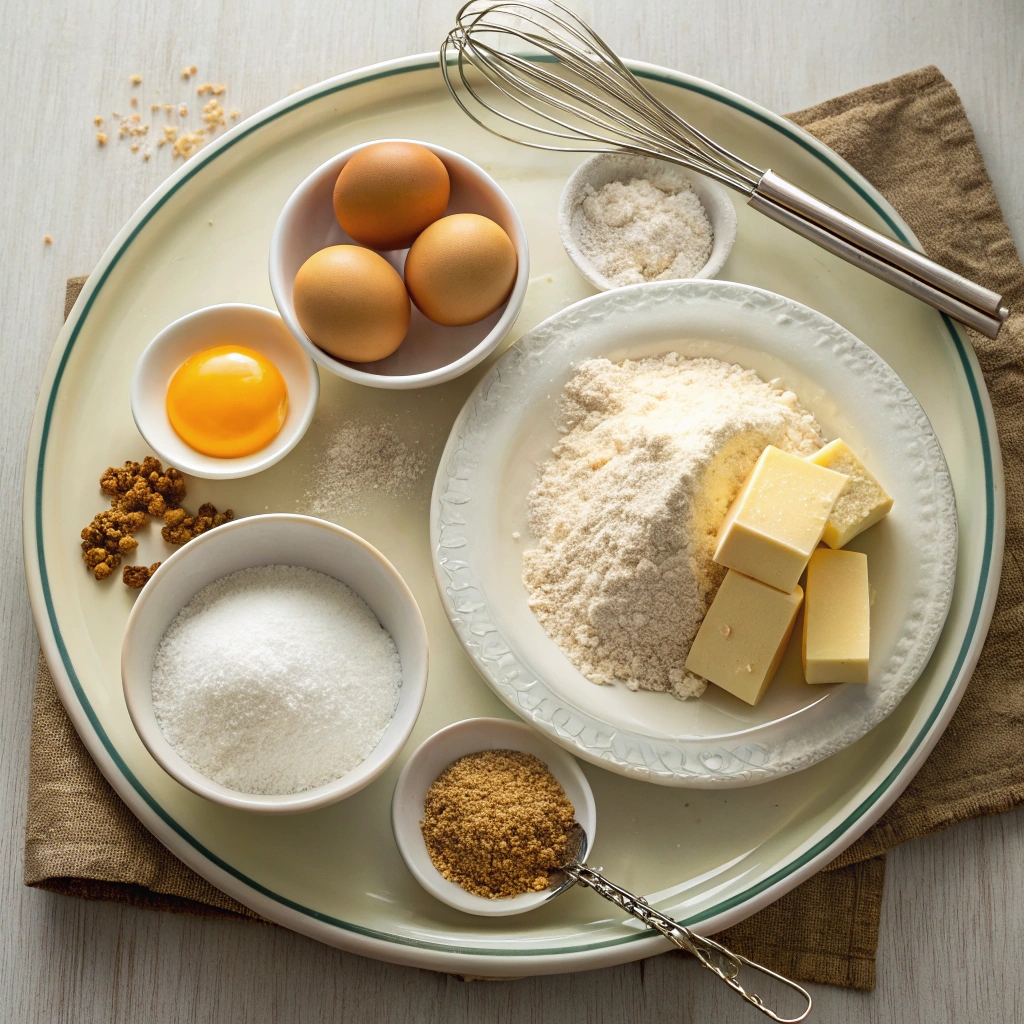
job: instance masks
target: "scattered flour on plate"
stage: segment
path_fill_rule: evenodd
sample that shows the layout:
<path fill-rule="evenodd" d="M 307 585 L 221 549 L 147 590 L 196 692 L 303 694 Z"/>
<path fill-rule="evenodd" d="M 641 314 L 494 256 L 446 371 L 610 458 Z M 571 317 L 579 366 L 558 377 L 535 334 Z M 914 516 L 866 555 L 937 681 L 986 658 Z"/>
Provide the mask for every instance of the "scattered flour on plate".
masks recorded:
<path fill-rule="evenodd" d="M 314 480 L 305 497 L 309 513 L 324 517 L 366 512 L 369 504 L 367 498 L 376 490 L 393 497 L 405 497 L 427 468 L 427 454 L 419 446 L 406 444 L 386 420 L 350 420 L 342 423 L 333 433 L 317 460 Z"/>
<path fill-rule="evenodd" d="M 673 353 L 616 365 L 603 358 L 581 363 L 560 397 L 560 428 L 563 433 L 528 497 L 528 522 L 537 543 L 523 555 L 523 577 L 531 607 L 544 629 L 586 677 L 596 683 L 624 682 L 629 688 L 668 691 L 681 698 L 700 696 L 707 682 L 684 671 L 685 658 L 725 570 L 711 562 L 716 533 L 728 507 L 766 444 L 804 456 L 823 446 L 819 425 L 793 394 L 763 382 L 754 372 L 711 358 L 688 359 Z"/>
<path fill-rule="evenodd" d="M 707 262 L 711 254 L 714 236 L 712 226 L 703 205 L 689 183 L 653 182 L 645 178 L 635 178 L 627 182 L 611 181 L 597 190 L 588 185 L 584 190 L 584 198 L 574 215 L 572 228 L 580 250 L 602 274 L 617 286 L 660 280 L 692 278 Z"/>
<path fill-rule="evenodd" d="M 367 604 L 346 585 L 322 573 L 298 566 L 269 565 L 235 571 L 200 590 L 172 621 L 158 647 L 152 679 L 153 711 L 168 742 L 186 762 L 207 777 L 238 792 L 260 794 L 294 794 L 338 779 L 365 759 L 382 737 L 397 708 L 402 671 L 396 645 Z"/>

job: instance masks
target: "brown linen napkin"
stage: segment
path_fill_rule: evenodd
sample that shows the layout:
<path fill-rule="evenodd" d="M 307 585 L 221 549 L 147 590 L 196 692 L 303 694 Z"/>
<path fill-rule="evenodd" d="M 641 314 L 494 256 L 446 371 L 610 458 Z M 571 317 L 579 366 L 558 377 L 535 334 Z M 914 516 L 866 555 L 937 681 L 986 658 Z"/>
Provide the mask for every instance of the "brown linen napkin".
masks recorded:
<path fill-rule="evenodd" d="M 1024 541 L 1024 455 L 1024 274 L 957 93 L 936 68 L 929 67 L 824 103 L 791 117 L 858 168 L 899 210 L 934 259 L 1004 294 L 1012 313 L 997 342 L 972 335 L 994 406 L 1004 458 L 1007 501 L 1006 556 L 994 619 L 980 663 L 949 728 L 910 786 L 875 826 L 827 868 L 767 908 L 719 936 L 724 943 L 793 978 L 863 989 L 873 988 L 886 849 L 975 816 L 1005 811 L 1024 801 L 1024 575 L 1019 564 Z M 25 884 L 87 898 L 112 900 L 184 913 L 263 920 L 185 867 L 138 822 L 101 776 L 66 716 L 46 666 L 40 661 L 32 726 L 25 864 Z M 66 314 L 85 281 L 69 280 Z"/>

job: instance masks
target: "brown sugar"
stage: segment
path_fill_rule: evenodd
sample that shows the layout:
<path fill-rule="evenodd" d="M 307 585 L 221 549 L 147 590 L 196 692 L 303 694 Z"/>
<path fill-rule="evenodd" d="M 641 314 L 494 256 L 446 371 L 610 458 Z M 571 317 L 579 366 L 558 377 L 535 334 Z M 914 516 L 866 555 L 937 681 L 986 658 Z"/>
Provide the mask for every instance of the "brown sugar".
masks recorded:
<path fill-rule="evenodd" d="M 561 785 L 543 762 L 531 754 L 511 750 L 486 750 L 459 758 L 443 771 L 426 792 L 421 830 L 432 862 L 441 874 L 473 894 L 489 898 L 505 898 L 549 887 L 549 873 L 564 866 L 569 855 L 569 836 L 576 814 Z"/>

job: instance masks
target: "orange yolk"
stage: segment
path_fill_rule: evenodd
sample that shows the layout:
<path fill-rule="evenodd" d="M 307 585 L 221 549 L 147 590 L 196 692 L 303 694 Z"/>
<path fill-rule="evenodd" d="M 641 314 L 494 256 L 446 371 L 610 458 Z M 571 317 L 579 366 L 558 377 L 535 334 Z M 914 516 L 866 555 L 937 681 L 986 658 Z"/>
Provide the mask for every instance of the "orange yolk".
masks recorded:
<path fill-rule="evenodd" d="M 173 428 L 185 443 L 202 454 L 220 458 L 235 458 L 252 454 L 266 447 L 279 432 L 285 420 L 288 402 L 287 386 L 278 368 L 260 353 L 238 345 L 223 345 L 194 354 L 176 370 L 169 383 L 166 400 L 166 409 Z"/>

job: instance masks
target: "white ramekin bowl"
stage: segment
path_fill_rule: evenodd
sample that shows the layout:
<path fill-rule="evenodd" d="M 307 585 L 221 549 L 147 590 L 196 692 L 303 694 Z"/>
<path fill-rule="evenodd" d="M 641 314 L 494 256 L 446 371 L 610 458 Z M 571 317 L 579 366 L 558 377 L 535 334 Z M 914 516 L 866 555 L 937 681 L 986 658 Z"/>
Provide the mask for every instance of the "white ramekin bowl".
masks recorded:
<path fill-rule="evenodd" d="M 321 165 L 298 186 L 282 209 L 272 237 L 269 265 L 270 286 L 283 320 L 307 353 L 321 366 L 339 376 L 358 383 L 386 389 L 411 389 L 442 383 L 463 374 L 491 354 L 511 328 L 521 308 L 529 280 L 529 252 L 525 229 L 516 209 L 497 183 L 476 164 L 456 153 L 433 144 L 415 140 L 376 140 L 351 148 Z M 444 164 L 451 180 L 451 196 L 445 215 L 470 211 L 490 218 L 500 225 L 512 240 L 518 259 L 518 270 L 511 294 L 503 305 L 483 321 L 463 327 L 447 327 L 429 321 L 413 304 L 408 335 L 395 353 L 374 363 L 356 363 L 337 359 L 315 345 L 306 335 L 296 317 L 293 300 L 293 284 L 299 268 L 314 253 L 330 245 L 356 244 L 340 226 L 333 211 L 333 189 L 341 169 L 357 151 L 382 141 L 409 141 L 431 150 Z M 402 274 L 407 249 L 379 253 Z"/>
<path fill-rule="evenodd" d="M 737 215 L 727 189 L 713 180 L 664 161 L 628 153 L 598 153 L 583 162 L 568 179 L 561 195 L 558 213 L 559 234 L 567 255 L 586 280 L 599 291 L 607 291 L 619 286 L 602 274 L 580 249 L 575 231 L 587 185 L 596 190 L 613 181 L 628 181 L 633 178 L 666 179 L 670 181 L 688 181 L 704 207 L 714 232 L 712 251 L 708 260 L 692 279 L 713 278 L 720 272 L 733 246 L 737 231 Z"/>
<path fill-rule="evenodd" d="M 408 760 L 397 782 L 392 801 L 392 825 L 397 845 L 409 870 L 427 892 L 453 908 L 479 916 L 508 916 L 533 910 L 556 896 L 566 886 L 502 899 L 490 899 L 475 895 L 443 877 L 433 864 L 427 851 L 420 827 L 427 790 L 446 767 L 461 756 L 489 749 L 510 749 L 532 754 L 544 762 L 562 786 L 576 813 L 576 820 L 583 826 L 588 841 L 580 856 L 584 861 L 596 837 L 596 806 L 590 786 L 578 763 L 572 756 L 546 739 L 525 723 L 503 719 L 479 718 L 458 722 L 435 733 L 422 743 Z"/>
<path fill-rule="evenodd" d="M 142 591 L 128 619 L 121 652 L 122 685 L 129 713 L 140 738 L 156 761 L 180 784 L 213 802 L 243 810 L 274 813 L 292 813 L 322 807 L 352 795 L 382 774 L 405 745 L 420 711 L 427 681 L 428 649 L 426 629 L 415 598 L 393 565 L 375 548 L 356 534 L 323 520 L 293 514 L 269 514 L 237 520 L 197 537 L 170 556 L 158 569 Z M 237 570 L 269 564 L 297 565 L 325 573 L 345 583 L 365 601 L 394 640 L 401 662 L 402 677 L 396 713 L 379 742 L 367 758 L 340 778 L 322 786 L 294 794 L 268 795 L 240 793 L 211 780 L 184 761 L 166 740 L 153 711 L 151 685 L 153 665 L 161 639 L 179 610 L 205 586 Z"/>
<path fill-rule="evenodd" d="M 277 463 L 297 445 L 310 424 L 319 399 L 319 375 L 314 363 L 298 344 L 276 312 L 254 305 L 231 303 L 207 307 L 181 317 L 163 329 L 149 344 L 136 364 L 131 387 L 131 408 L 138 429 L 160 459 L 188 474 L 205 479 L 233 479 L 253 475 Z M 285 422 L 276 437 L 263 449 L 245 457 L 219 458 L 202 454 L 185 443 L 171 425 L 166 408 L 166 393 L 172 375 L 190 356 L 213 347 L 232 343 L 245 346 L 267 357 L 282 372 L 288 391 L 288 408 Z"/>

